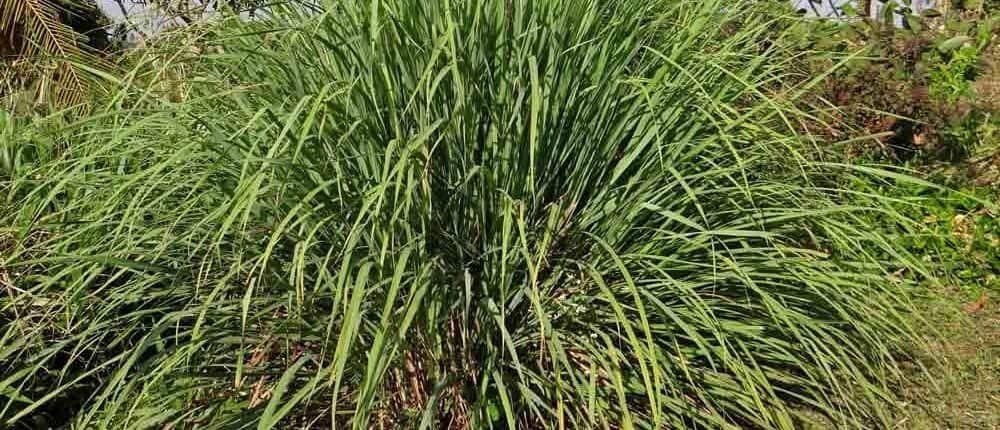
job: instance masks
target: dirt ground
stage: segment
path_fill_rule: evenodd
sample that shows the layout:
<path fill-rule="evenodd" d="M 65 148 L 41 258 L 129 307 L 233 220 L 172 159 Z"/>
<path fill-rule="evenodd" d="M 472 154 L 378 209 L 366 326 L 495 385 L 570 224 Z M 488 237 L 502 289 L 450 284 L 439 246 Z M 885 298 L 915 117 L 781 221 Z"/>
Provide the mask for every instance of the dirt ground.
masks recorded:
<path fill-rule="evenodd" d="M 976 429 L 993 430 L 1000 429 L 1000 297 L 986 293 L 975 299 L 969 299 L 967 294 L 955 289 L 944 289 L 934 292 L 920 307 L 927 326 L 928 338 L 929 348 L 920 359 L 928 367 L 926 372 L 914 372 L 909 385 L 903 388 L 901 417 L 895 428 L 920 430 L 957 429 Z"/>

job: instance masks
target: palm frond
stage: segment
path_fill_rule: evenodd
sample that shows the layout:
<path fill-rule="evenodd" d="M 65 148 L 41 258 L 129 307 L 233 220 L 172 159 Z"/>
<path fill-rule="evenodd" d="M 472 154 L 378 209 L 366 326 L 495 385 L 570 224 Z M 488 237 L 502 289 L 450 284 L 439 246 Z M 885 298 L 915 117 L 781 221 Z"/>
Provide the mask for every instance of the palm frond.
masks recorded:
<path fill-rule="evenodd" d="M 82 45 L 80 35 L 60 20 L 60 11 L 65 10 L 65 6 L 48 0 L 0 0 L 0 39 L 5 40 L 13 55 L 10 61 L 21 61 L 19 70 L 32 75 L 32 85 L 37 98 L 41 99 L 50 98 L 52 102 L 58 105 L 71 105 L 79 102 L 86 91 L 86 84 L 76 63 L 81 62 L 90 62 L 97 58 Z"/>

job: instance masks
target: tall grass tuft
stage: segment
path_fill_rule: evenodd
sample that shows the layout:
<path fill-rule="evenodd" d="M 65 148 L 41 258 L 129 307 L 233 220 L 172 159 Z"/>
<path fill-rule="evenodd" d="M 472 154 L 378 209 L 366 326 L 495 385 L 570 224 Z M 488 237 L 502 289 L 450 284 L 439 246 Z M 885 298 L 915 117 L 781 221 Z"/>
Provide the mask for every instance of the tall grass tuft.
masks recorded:
<path fill-rule="evenodd" d="M 907 297 L 890 275 L 907 260 L 864 223 L 873 213 L 896 217 L 874 198 L 829 186 L 845 169 L 813 160 L 807 138 L 794 132 L 803 115 L 790 107 L 798 90 L 781 90 L 790 54 L 781 47 L 780 21 L 754 2 L 599 0 L 341 0 L 316 8 L 277 8 L 267 21 L 231 22 L 210 29 L 213 46 L 181 47 L 167 64 L 147 57 L 89 117 L 31 135 L 5 132 L 7 148 L 29 145 L 45 159 L 0 171 L 5 198 L 0 228 L 0 427 L 136 428 L 796 428 L 816 415 L 843 428 L 887 424 L 897 357 L 911 333 L 901 316 Z M 184 69 L 185 82 L 170 82 L 171 68 Z"/>

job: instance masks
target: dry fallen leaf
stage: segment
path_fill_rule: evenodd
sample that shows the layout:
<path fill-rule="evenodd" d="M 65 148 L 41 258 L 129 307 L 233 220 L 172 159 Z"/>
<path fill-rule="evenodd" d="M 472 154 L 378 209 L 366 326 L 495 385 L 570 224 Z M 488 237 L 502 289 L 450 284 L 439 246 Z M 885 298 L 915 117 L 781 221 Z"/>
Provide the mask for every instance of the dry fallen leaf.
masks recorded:
<path fill-rule="evenodd" d="M 271 391 L 265 388 L 265 384 L 267 378 L 265 374 L 254 384 L 249 405 L 251 409 L 259 405 L 271 397 Z"/>
<path fill-rule="evenodd" d="M 975 222 L 973 218 L 968 216 L 965 214 L 957 214 L 952 220 L 952 235 L 958 238 L 964 242 L 967 249 L 971 246 L 974 238 L 975 226 Z"/>
<path fill-rule="evenodd" d="M 986 292 L 982 292 L 978 300 L 965 306 L 964 309 L 966 312 L 971 314 L 976 313 L 984 309 L 987 305 L 988 299 Z"/>

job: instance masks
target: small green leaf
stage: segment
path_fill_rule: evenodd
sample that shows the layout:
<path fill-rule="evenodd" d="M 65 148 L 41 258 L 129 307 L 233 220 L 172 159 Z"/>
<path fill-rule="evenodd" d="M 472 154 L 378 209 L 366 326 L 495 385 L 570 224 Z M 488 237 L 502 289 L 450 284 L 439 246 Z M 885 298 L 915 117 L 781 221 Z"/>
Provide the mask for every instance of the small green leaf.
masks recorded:
<path fill-rule="evenodd" d="M 929 18 L 938 17 L 942 16 L 942 13 L 936 9 L 930 8 L 931 9 L 926 9 L 921 12 L 922 17 Z"/>
<path fill-rule="evenodd" d="M 956 49 L 962 46 L 966 43 L 972 40 L 972 38 L 965 36 L 955 36 L 943 42 L 938 45 L 938 50 L 942 52 L 948 52 Z"/>
<path fill-rule="evenodd" d="M 906 14 L 905 17 L 906 22 L 910 29 L 915 32 L 919 32 L 923 30 L 923 23 L 921 17 L 913 14 Z"/>
<path fill-rule="evenodd" d="M 500 412 L 498 407 L 494 403 L 490 402 L 487 407 L 487 412 L 490 423 L 496 422 L 499 417 Z"/>

